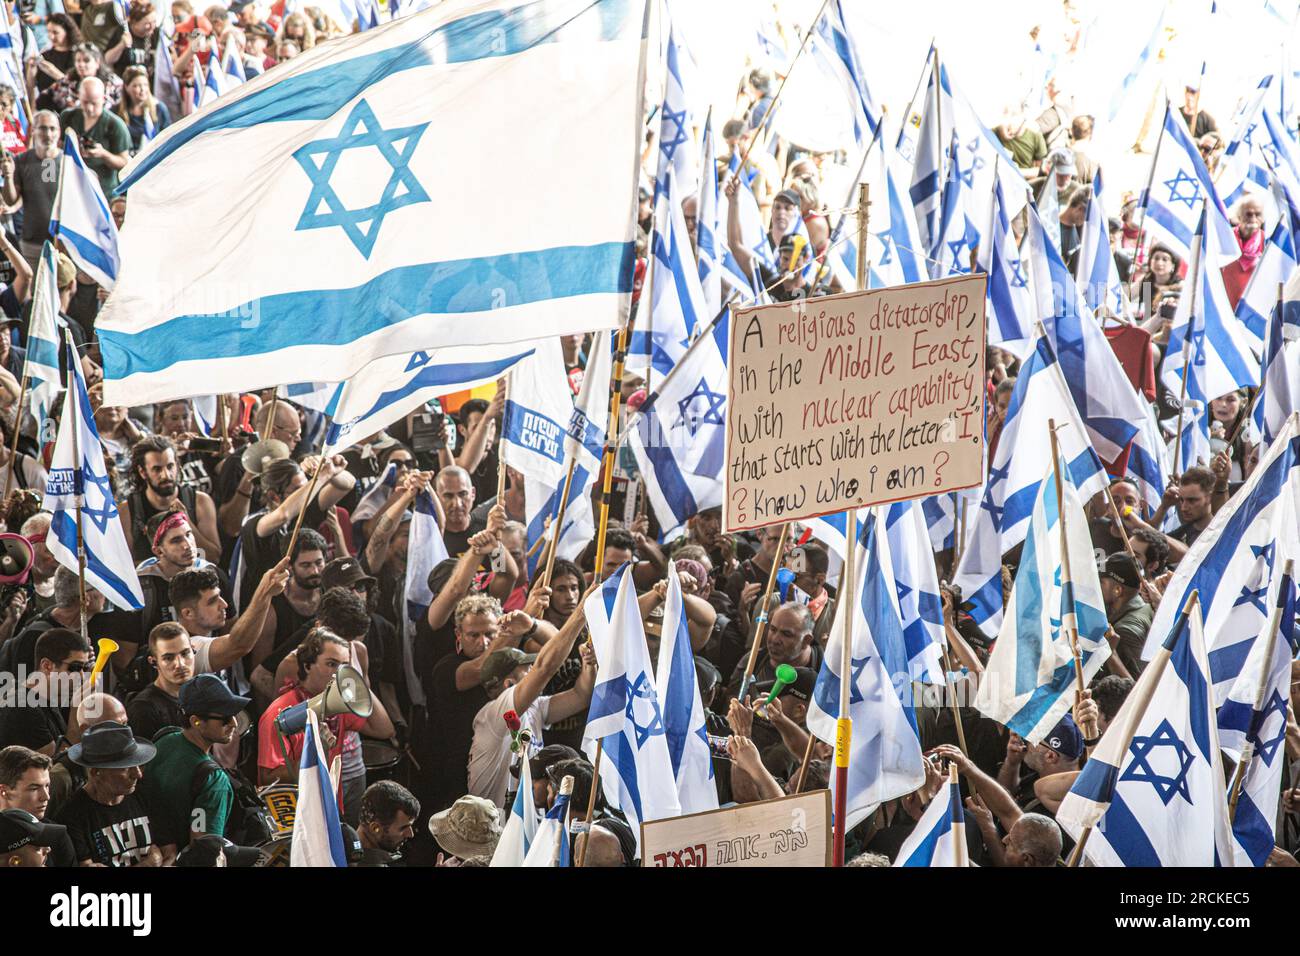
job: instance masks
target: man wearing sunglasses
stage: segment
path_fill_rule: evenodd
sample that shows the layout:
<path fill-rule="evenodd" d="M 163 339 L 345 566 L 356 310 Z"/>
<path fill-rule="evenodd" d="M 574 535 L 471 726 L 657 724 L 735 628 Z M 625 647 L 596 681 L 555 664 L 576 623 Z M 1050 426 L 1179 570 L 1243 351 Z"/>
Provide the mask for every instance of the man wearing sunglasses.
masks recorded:
<path fill-rule="evenodd" d="M 56 627 L 45 630 L 35 642 L 36 671 L 22 683 L 20 692 L 0 702 L 0 738 L 6 745 L 17 744 L 50 756 L 55 756 L 59 744 L 67 732 L 67 708 L 75 692 L 92 666 L 91 649 L 76 631 Z M 19 671 L 20 676 L 26 671 L 25 667 Z"/>
<path fill-rule="evenodd" d="M 236 730 L 236 716 L 251 703 L 250 699 L 233 694 L 225 683 L 214 674 L 200 674 L 179 687 L 178 702 L 184 721 L 184 728 L 171 730 L 154 741 L 158 752 L 139 788 L 157 828 L 157 841 L 185 847 L 193 837 L 208 834 L 224 835 L 234 801 L 234 792 L 229 776 L 210 756 L 214 745 L 231 744 Z"/>

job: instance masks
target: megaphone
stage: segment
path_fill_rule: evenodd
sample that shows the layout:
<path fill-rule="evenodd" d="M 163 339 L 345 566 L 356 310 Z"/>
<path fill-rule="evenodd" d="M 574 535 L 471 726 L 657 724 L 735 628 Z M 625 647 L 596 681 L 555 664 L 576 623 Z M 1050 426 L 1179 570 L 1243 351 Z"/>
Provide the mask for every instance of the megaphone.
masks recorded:
<path fill-rule="evenodd" d="M 35 559 L 34 548 L 28 539 L 16 533 L 1 533 L 0 538 L 0 586 L 12 584 L 26 584 Z"/>
<path fill-rule="evenodd" d="M 290 450 L 285 443 L 275 439 L 267 438 L 250 444 L 243 452 L 241 456 L 241 463 L 246 473 L 254 477 L 260 477 L 270 462 L 290 458 Z"/>
<path fill-rule="evenodd" d="M 349 665 L 340 665 L 334 677 L 323 692 L 308 700 L 281 711 L 276 718 L 276 726 L 282 735 L 287 736 L 304 732 L 306 726 L 308 710 L 314 712 L 320 721 L 342 713 L 351 713 L 364 719 L 369 717 L 373 710 L 372 696 L 361 673 Z"/>

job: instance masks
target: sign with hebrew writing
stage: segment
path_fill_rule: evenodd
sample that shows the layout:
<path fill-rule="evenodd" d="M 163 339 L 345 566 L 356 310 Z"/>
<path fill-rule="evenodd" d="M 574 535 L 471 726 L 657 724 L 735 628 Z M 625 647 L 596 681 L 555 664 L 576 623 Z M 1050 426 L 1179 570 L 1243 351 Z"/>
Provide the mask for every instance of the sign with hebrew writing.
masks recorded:
<path fill-rule="evenodd" d="M 825 867 L 831 864 L 831 803 L 829 790 L 801 794 L 641 824 L 642 867 Z"/>
<path fill-rule="evenodd" d="M 983 467 L 985 276 L 967 276 L 738 310 L 732 317 L 725 469 L 725 528 L 736 531 L 843 511 L 848 508 L 939 494 L 981 484 Z"/>

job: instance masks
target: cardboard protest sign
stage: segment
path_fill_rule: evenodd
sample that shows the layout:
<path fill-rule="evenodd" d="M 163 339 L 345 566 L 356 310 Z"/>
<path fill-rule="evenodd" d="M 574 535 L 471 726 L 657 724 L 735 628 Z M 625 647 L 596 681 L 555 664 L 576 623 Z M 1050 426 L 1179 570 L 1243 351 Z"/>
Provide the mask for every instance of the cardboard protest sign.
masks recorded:
<path fill-rule="evenodd" d="M 732 317 L 725 471 L 725 531 L 735 531 L 975 486 L 982 482 L 984 400 L 985 276 L 967 276 L 740 310 Z"/>
<path fill-rule="evenodd" d="M 825 867 L 831 864 L 831 803 L 828 789 L 644 823 L 641 827 L 642 865 L 647 868 L 680 867 Z"/>

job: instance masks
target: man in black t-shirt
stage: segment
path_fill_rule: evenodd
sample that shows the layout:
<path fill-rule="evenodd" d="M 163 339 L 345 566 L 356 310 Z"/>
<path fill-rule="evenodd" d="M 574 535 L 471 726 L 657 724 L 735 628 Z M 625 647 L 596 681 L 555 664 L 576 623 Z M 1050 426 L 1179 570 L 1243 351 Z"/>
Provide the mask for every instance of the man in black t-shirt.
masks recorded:
<path fill-rule="evenodd" d="M 108 867 L 161 866 L 175 855 L 175 845 L 163 848 L 154 844 L 154 829 L 148 809 L 136 790 L 143 773 L 141 767 L 154 758 L 157 749 L 147 741 L 136 740 L 129 726 L 106 723 L 87 729 L 80 743 L 70 748 L 68 756 L 73 762 L 86 769 L 86 784 L 59 813 L 57 822 L 67 827 L 79 862 L 83 865 L 97 864 Z"/>
<path fill-rule="evenodd" d="M 458 557 L 467 551 L 469 538 L 486 528 L 489 524 L 486 516 L 475 518 L 473 511 L 476 494 L 476 488 L 468 472 L 459 466 L 453 466 L 438 472 L 435 481 L 435 492 L 444 510 L 445 522 L 442 532 L 449 557 Z"/>
<path fill-rule="evenodd" d="M 17 690 L 10 700 L 0 702 L 0 739 L 5 745 L 19 744 L 50 756 L 56 754 L 59 741 L 67 732 L 67 706 L 75 689 L 92 666 L 92 656 L 89 647 L 79 633 L 63 628 L 50 628 L 40 635 L 35 644 L 36 671 Z"/>
<path fill-rule="evenodd" d="M 129 700 L 127 708 L 128 722 L 135 734 L 142 739 L 151 740 L 162 728 L 170 726 L 184 726 L 184 719 L 178 701 L 179 688 L 194 676 L 194 654 L 189 635 L 183 626 L 174 622 L 165 622 L 154 627 L 149 635 L 149 660 L 157 669 L 157 679 Z"/>

